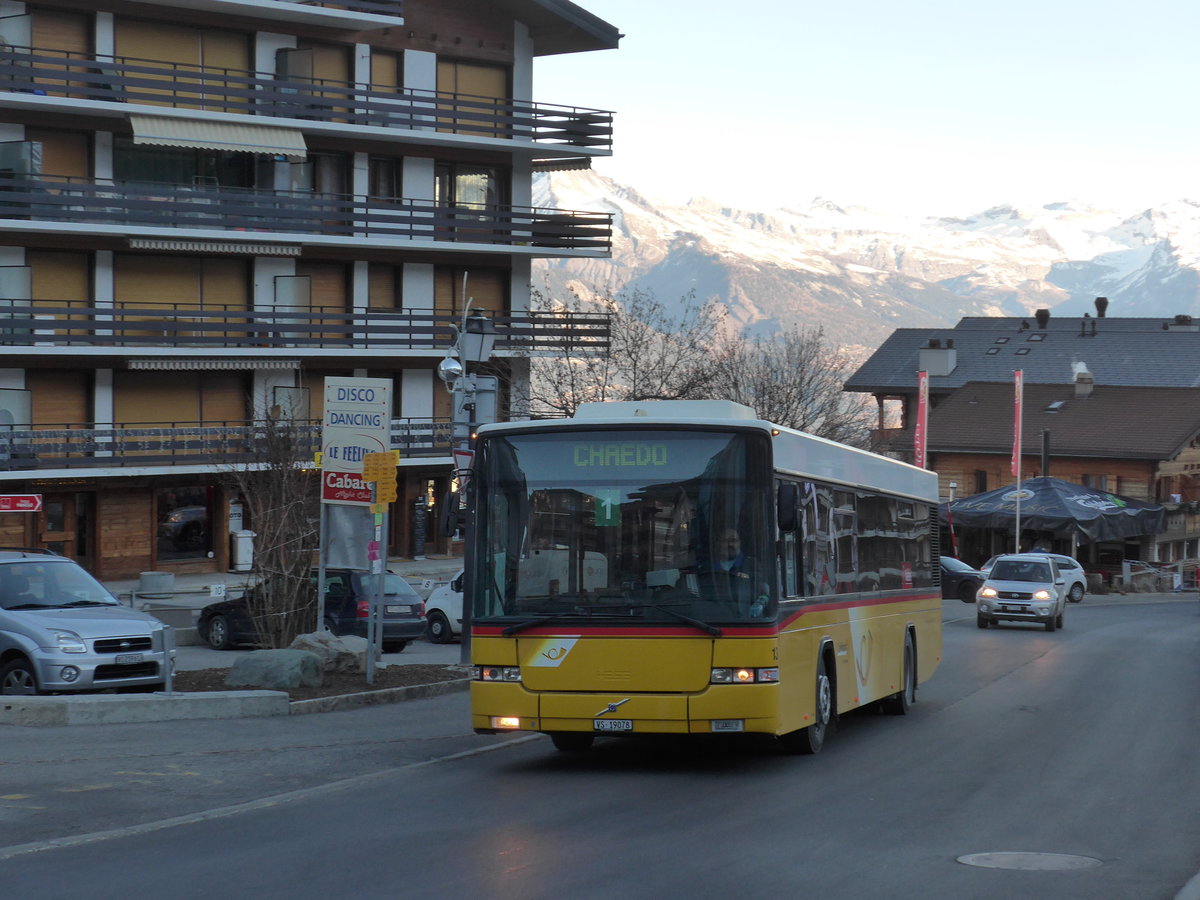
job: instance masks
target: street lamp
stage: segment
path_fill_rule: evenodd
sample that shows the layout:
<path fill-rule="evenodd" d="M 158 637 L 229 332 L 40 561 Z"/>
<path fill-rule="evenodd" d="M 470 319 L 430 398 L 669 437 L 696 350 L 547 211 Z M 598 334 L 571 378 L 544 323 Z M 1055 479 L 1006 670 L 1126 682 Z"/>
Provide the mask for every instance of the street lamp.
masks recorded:
<path fill-rule="evenodd" d="M 474 429 L 483 421 L 495 416 L 479 416 L 479 404 L 481 389 L 494 401 L 497 379 L 487 377 L 481 378 L 477 373 L 478 367 L 489 360 L 493 353 L 498 333 L 493 320 L 479 311 L 464 315 L 455 343 L 438 367 L 438 374 L 454 395 L 452 434 L 456 447 L 467 448 Z"/>

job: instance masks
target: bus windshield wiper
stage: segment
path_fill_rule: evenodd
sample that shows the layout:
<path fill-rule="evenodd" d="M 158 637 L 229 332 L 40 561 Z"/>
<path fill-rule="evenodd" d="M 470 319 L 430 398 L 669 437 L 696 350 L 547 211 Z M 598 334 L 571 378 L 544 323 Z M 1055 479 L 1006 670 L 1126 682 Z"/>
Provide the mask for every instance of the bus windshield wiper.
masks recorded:
<path fill-rule="evenodd" d="M 540 616 L 507 626 L 500 632 L 505 636 L 509 636 L 518 632 L 544 623 L 552 620 L 567 617 L 578 617 L 583 614 L 577 611 L 574 610 L 570 611 L 558 612 Z"/>
<path fill-rule="evenodd" d="M 674 617 L 713 636 L 718 637 L 722 636 L 723 632 L 719 627 L 666 607 L 652 604 L 632 604 L 629 609 L 650 609 L 662 612 Z"/>

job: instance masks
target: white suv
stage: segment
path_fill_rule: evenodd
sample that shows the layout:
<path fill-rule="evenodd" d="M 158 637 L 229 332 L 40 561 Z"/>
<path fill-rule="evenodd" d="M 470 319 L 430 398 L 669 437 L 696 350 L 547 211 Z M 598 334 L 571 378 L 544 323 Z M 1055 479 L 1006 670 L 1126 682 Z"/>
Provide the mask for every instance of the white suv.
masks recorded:
<path fill-rule="evenodd" d="M 106 689 L 155 690 L 163 688 L 168 667 L 175 664 L 168 626 L 158 619 L 124 605 L 73 560 L 44 551 L 0 548 L 0 694 L 9 695 L 90 691 Z"/>
<path fill-rule="evenodd" d="M 1001 555 L 995 561 L 977 595 L 977 626 L 983 629 L 1000 620 L 1041 622 L 1049 633 L 1062 627 L 1068 589 L 1065 578 L 1052 555 L 1043 553 Z"/>

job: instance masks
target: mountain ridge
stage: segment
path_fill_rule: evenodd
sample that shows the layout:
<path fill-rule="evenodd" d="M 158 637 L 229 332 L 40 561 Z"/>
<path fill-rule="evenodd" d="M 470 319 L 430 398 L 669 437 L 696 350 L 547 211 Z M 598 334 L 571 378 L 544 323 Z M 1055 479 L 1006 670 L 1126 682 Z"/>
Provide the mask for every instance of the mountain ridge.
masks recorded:
<path fill-rule="evenodd" d="M 1069 317 L 1091 312 L 1096 295 L 1110 298 L 1109 315 L 1163 316 L 1200 315 L 1200 202 L 1182 199 L 1131 214 L 1074 200 L 1057 200 L 1035 208 L 1001 204 L 967 217 L 908 217 L 841 205 L 827 198 L 816 198 L 808 207 L 791 206 L 770 210 L 744 210 L 697 197 L 681 207 L 656 203 L 634 187 L 620 184 L 591 170 L 545 174 L 535 179 L 534 206 L 608 211 L 615 217 L 611 260 L 541 260 L 536 267 L 552 292 L 572 288 L 584 296 L 623 287 L 648 290 L 668 306 L 692 291 L 701 300 L 716 296 L 728 309 L 730 322 L 748 336 L 765 335 L 793 325 L 822 326 L 827 337 L 856 355 L 868 355 L 897 327 L 949 327 L 965 316 L 1028 316 L 1041 307 Z"/>

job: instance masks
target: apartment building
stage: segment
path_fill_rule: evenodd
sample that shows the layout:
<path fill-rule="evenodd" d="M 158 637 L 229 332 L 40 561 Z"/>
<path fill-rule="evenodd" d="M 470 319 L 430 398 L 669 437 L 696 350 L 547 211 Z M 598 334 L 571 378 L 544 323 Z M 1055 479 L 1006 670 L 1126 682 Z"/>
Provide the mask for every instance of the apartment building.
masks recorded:
<path fill-rule="evenodd" d="M 531 207 L 531 180 L 538 170 L 584 166 L 611 153 L 612 114 L 533 98 L 533 61 L 537 56 L 615 48 L 616 28 L 566 0 L 117 0 L 0 3 L 0 408 L 0 544 L 50 548 L 79 560 L 102 578 L 133 577 L 143 571 L 205 572 L 230 568 L 230 531 L 254 527 L 222 475 L 255 447 L 256 422 L 279 411 L 319 426 L 325 376 L 382 377 L 392 381 L 392 446 L 402 452 L 390 550 L 397 555 L 448 549 L 428 520 L 451 480 L 451 396 L 435 374 L 467 306 L 491 319 L 499 336 L 488 371 L 499 376 L 503 416 L 533 354 L 557 352 L 582 331 L 604 340 L 604 320 L 530 311 L 530 263 L 540 257 L 595 257 L 608 255 L 612 225 L 608 214 Z M 39 511 L 21 498 L 40 496 Z"/>

